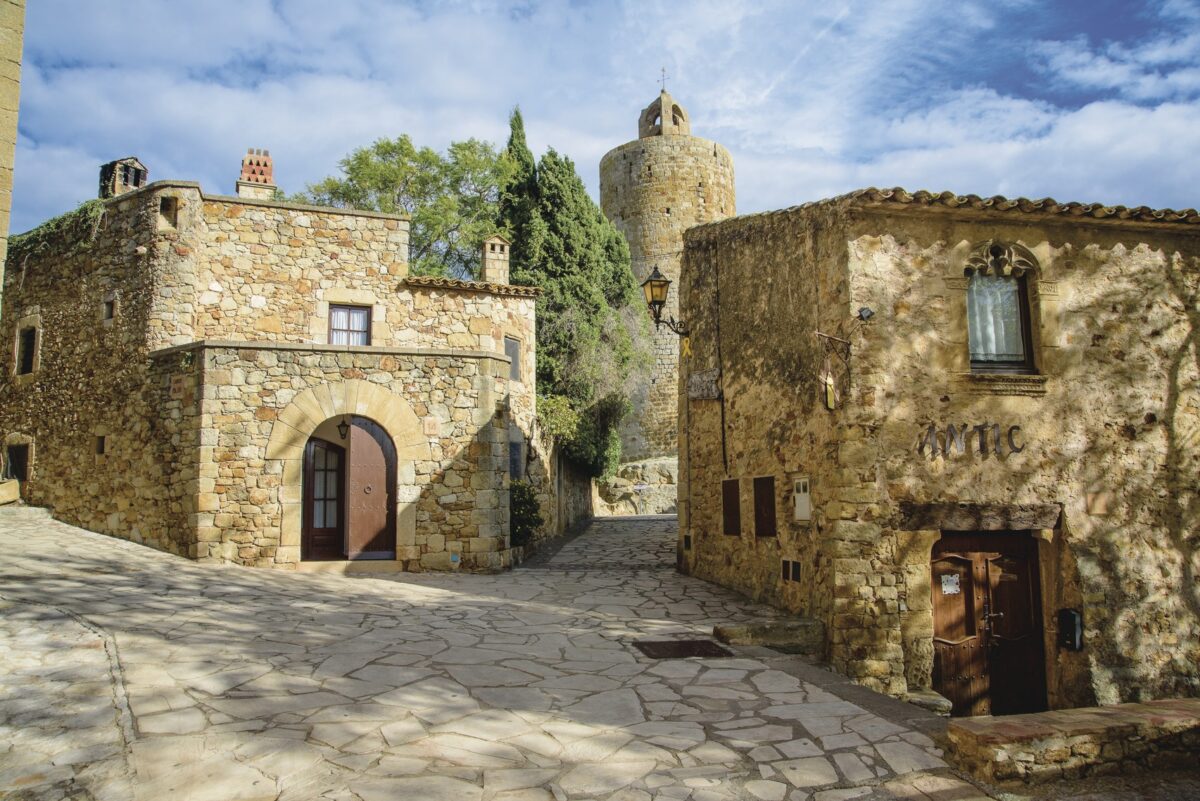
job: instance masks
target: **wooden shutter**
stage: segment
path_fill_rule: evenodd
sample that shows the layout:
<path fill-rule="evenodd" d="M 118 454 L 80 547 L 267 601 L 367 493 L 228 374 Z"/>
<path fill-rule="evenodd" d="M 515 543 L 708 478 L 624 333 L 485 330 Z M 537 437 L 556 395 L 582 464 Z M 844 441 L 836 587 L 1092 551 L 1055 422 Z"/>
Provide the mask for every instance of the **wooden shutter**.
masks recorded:
<path fill-rule="evenodd" d="M 775 487 L 774 476 L 754 477 L 753 484 L 755 527 L 755 535 L 760 537 L 777 536 L 775 497 Z"/>
<path fill-rule="evenodd" d="M 504 343 L 505 353 L 510 359 L 510 379 L 516 381 L 521 381 L 520 341 L 514 338 L 508 337 L 504 337 Z"/>
<path fill-rule="evenodd" d="M 722 482 L 722 503 L 724 524 L 723 526 L 724 534 L 728 535 L 739 536 L 741 532 L 740 505 L 740 483 L 738 479 L 729 479 Z"/>

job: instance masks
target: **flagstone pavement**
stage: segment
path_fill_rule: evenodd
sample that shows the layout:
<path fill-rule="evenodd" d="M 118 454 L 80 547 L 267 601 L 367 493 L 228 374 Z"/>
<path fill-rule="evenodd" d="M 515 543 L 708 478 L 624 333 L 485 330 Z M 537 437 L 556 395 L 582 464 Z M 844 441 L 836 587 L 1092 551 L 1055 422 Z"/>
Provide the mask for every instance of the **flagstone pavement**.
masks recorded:
<path fill-rule="evenodd" d="M 736 648 L 733 658 L 651 660 L 632 647 L 633 640 L 707 637 L 715 623 L 768 619 L 778 613 L 673 570 L 674 518 L 602 521 L 528 567 L 497 575 L 414 575 L 351 577 L 203 565 L 55 522 L 39 509 L 0 508 L 0 799 L 207 801 L 391 801 L 581 801 L 589 798 L 616 801 L 838 801 L 894 798 L 955 801 L 988 797 L 950 771 L 926 733 L 924 711 L 871 694 L 793 657 L 758 648 Z"/>

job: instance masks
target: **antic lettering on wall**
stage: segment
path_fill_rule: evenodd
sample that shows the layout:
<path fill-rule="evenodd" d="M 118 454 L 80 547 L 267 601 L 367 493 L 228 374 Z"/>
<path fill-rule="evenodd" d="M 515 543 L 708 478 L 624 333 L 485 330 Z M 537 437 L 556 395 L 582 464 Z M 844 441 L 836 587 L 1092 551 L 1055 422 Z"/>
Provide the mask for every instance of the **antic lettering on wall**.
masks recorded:
<path fill-rule="evenodd" d="M 1005 425 L 997 423 L 983 423 L 972 426 L 965 424 L 960 425 L 950 424 L 940 428 L 937 424 L 930 424 L 921 435 L 917 447 L 917 455 L 922 456 L 928 452 L 930 460 L 970 454 L 985 458 L 990 454 L 998 457 L 1020 453 L 1027 447 L 1019 425 Z"/>

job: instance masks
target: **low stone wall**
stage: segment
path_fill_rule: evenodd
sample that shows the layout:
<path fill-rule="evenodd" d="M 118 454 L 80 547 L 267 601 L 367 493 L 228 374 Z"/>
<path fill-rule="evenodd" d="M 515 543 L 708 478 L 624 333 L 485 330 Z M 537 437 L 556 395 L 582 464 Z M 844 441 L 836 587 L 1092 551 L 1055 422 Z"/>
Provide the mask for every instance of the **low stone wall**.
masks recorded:
<path fill-rule="evenodd" d="M 596 480 L 593 504 L 597 516 L 673 514 L 677 512 L 678 492 L 678 459 L 672 456 L 619 465 L 616 475 L 609 478 Z"/>
<path fill-rule="evenodd" d="M 1200 744 L 1200 699 L 1169 699 L 1137 704 L 1133 703 L 1001 717 L 964 718 L 950 722 L 946 735 L 951 745 L 950 756 L 958 765 L 984 781 L 1003 783 L 1037 783 L 1095 775 L 1136 772 L 1194 764 Z"/>

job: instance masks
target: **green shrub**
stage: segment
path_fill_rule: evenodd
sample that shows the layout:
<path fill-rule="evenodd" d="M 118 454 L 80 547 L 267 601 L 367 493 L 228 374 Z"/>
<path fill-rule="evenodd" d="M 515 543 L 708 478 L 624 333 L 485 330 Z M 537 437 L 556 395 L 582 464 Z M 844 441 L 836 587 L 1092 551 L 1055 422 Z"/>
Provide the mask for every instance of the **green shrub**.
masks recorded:
<path fill-rule="evenodd" d="M 554 440 L 560 442 L 573 439 L 577 434 L 581 416 L 571 406 L 570 400 L 566 396 L 556 395 L 548 395 L 538 397 L 537 417 L 539 424 L 544 432 Z"/>
<path fill-rule="evenodd" d="M 511 545 L 515 547 L 527 545 L 544 522 L 533 486 L 527 481 L 516 479 L 510 481 L 510 523 Z"/>
<path fill-rule="evenodd" d="M 574 462 L 587 468 L 593 476 L 608 477 L 615 473 L 620 461 L 621 449 L 619 425 L 632 406 L 626 397 L 613 393 L 603 398 L 592 406 L 585 415 L 581 415 L 576 436 L 563 442 L 565 453 Z"/>

